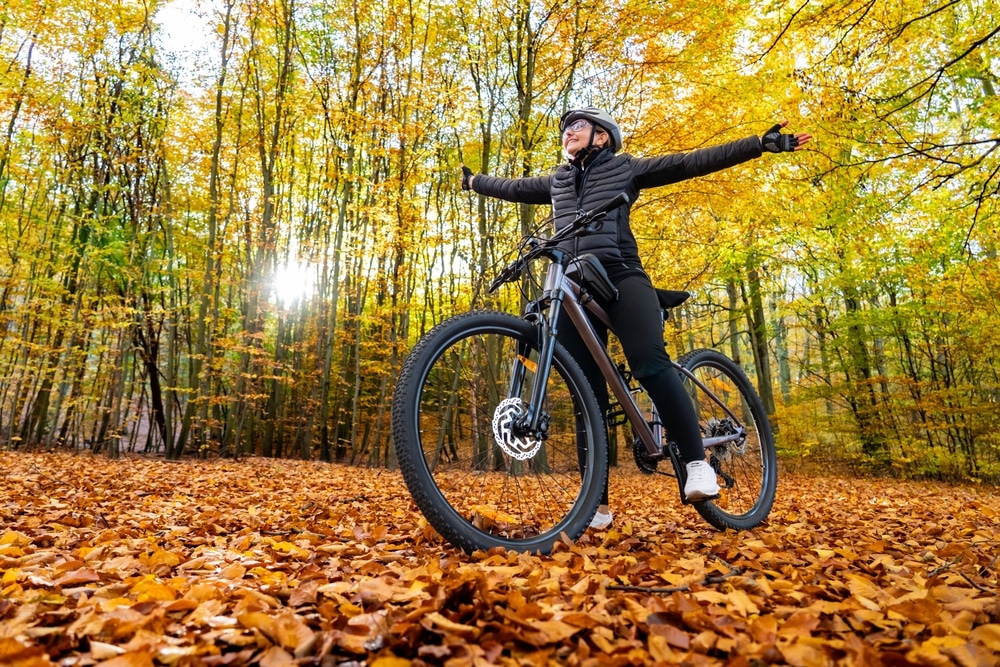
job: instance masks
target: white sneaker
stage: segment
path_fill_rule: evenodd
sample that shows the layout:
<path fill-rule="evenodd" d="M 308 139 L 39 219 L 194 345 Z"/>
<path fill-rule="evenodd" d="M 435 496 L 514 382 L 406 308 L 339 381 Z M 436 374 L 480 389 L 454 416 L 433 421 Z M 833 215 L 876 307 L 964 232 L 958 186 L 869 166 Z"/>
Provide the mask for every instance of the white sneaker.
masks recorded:
<path fill-rule="evenodd" d="M 590 527 L 599 530 L 605 529 L 612 524 L 612 514 L 609 509 L 606 513 L 599 509 L 590 523 Z"/>
<path fill-rule="evenodd" d="M 687 477 L 684 489 L 685 499 L 695 501 L 719 496 L 720 488 L 717 482 L 715 471 L 709 463 L 703 460 L 699 460 L 686 463 Z"/>

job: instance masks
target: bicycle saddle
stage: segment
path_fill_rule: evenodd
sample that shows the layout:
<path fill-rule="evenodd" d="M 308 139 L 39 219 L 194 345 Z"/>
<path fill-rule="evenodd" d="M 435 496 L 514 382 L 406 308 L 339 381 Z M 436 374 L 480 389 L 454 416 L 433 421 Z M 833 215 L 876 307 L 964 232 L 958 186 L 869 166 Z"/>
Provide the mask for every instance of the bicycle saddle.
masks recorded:
<path fill-rule="evenodd" d="M 668 311 L 684 303 L 691 295 L 689 292 L 681 290 L 667 290 L 655 288 L 660 306 L 664 311 L 665 316 Z"/>

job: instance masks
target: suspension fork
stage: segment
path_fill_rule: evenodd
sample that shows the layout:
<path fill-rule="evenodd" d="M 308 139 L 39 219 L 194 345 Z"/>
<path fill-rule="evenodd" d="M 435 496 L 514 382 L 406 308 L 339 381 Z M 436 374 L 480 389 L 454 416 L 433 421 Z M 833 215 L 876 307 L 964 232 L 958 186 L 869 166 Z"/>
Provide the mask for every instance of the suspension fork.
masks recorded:
<path fill-rule="evenodd" d="M 547 304 L 547 311 L 543 314 L 539 311 L 540 342 L 538 362 L 532 370 L 535 376 L 528 405 L 527 413 L 517 423 L 517 427 L 527 433 L 536 434 L 544 430 L 542 421 L 544 417 L 543 405 L 557 340 L 558 328 L 557 323 L 563 306 L 564 292 L 560 289 L 551 289 L 551 285 L 560 285 L 565 274 L 562 252 L 555 249 L 548 271 L 544 291 L 539 304 Z M 520 349 L 512 370 L 509 397 L 519 396 L 531 361 L 527 357 L 527 348 Z"/>

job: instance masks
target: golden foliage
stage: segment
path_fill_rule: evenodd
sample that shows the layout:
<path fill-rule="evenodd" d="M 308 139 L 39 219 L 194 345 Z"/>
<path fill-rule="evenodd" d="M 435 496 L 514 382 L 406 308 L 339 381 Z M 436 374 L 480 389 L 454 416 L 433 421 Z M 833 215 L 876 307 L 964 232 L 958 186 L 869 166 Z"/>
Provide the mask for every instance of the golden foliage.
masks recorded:
<path fill-rule="evenodd" d="M 816 136 L 805 152 L 765 158 L 709 176 L 644 192 L 634 210 L 634 227 L 648 271 L 658 285 L 695 293 L 676 321 L 681 349 L 732 345 L 767 396 L 771 377 L 789 412 L 835 412 L 846 455 L 861 452 L 876 465 L 912 461 L 907 474 L 1000 480 L 995 436 L 1000 278 L 997 272 L 998 85 L 995 7 L 985 0 L 809 3 L 548 1 L 314 2 L 223 0 L 167 3 L 6 0 L 0 14 L 0 270 L 0 440 L 7 448 L 63 446 L 94 451 L 249 452 L 385 463 L 390 447 L 384 416 L 402 357 L 419 335 L 450 315 L 486 303 L 517 309 L 517 293 L 486 297 L 484 288 L 522 234 L 548 213 L 484 200 L 458 189 L 459 163 L 503 177 L 547 173 L 561 161 L 555 120 L 569 105 L 598 104 L 617 116 L 632 155 L 662 155 L 762 133 L 777 119 Z M 191 52 L 171 52 L 168 15 L 194 5 L 177 32 Z"/>

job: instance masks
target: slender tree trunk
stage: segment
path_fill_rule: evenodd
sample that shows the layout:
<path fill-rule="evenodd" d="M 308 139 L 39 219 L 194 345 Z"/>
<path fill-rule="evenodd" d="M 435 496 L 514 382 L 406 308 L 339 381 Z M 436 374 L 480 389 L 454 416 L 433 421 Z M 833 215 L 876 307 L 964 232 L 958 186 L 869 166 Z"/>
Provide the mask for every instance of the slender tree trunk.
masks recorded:
<path fill-rule="evenodd" d="M 769 306 L 774 327 L 780 391 L 782 396 L 782 401 L 786 404 L 791 400 L 791 370 L 789 361 L 787 324 L 785 318 L 779 314 L 779 305 L 773 295 L 769 302 Z"/>
<path fill-rule="evenodd" d="M 729 342 L 729 354 L 732 359 L 737 365 L 742 367 L 742 359 L 741 348 L 739 344 L 739 315 L 742 309 L 739 304 L 739 298 L 737 285 L 733 279 L 729 279 L 726 283 L 728 302 L 727 338 Z"/>
<path fill-rule="evenodd" d="M 203 373 L 203 360 L 209 356 L 209 349 L 211 345 L 212 325 L 209 321 L 212 297 L 216 288 L 214 281 L 219 250 L 217 238 L 221 206 L 220 188 L 221 180 L 221 152 L 225 137 L 224 131 L 226 114 L 225 89 L 233 37 L 235 0 L 226 0 L 224 7 L 220 51 L 219 75 L 216 80 L 213 139 L 209 175 L 209 203 L 204 273 L 198 306 L 198 315 L 195 325 L 196 340 L 190 362 L 189 385 L 191 392 L 187 400 L 176 442 L 172 440 L 167 443 L 166 458 L 174 460 L 182 458 L 192 426 L 192 422 L 199 404 L 207 400 L 209 392 L 207 371 Z"/>
<path fill-rule="evenodd" d="M 748 301 L 747 319 L 751 335 L 751 348 L 753 352 L 759 395 L 768 415 L 774 416 L 775 412 L 775 404 L 773 390 L 770 356 L 768 345 L 768 335 L 761 291 L 760 275 L 757 267 L 752 267 L 747 272 L 749 295 L 743 295 Z"/>

